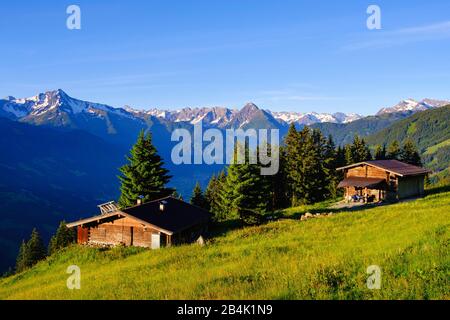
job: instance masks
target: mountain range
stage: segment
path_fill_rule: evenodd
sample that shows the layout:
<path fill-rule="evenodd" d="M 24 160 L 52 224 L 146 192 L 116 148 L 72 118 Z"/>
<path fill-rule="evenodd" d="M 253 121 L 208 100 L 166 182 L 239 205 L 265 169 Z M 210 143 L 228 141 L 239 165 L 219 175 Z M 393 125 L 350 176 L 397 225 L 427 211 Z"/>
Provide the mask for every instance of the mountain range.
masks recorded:
<path fill-rule="evenodd" d="M 184 108 L 176 111 L 158 109 L 140 110 L 127 106 L 120 108 L 115 108 L 104 104 L 88 102 L 71 97 L 62 90 L 58 90 L 45 92 L 29 98 L 15 98 L 10 96 L 0 100 L 0 116 L 33 124 L 50 124 L 57 126 L 83 127 L 89 119 L 93 121 L 100 119 L 109 122 L 113 118 L 119 118 L 123 121 L 136 121 L 141 125 L 146 123 L 149 119 L 157 119 L 164 123 L 185 123 L 194 124 L 200 121 L 206 126 L 222 128 L 234 127 L 241 128 L 250 125 L 254 117 L 261 117 L 276 126 L 284 126 L 294 123 L 300 125 L 310 125 L 318 123 L 329 123 L 346 124 L 364 118 L 363 116 L 353 113 L 348 114 L 337 112 L 332 114 L 311 112 L 306 113 L 294 112 L 275 112 L 268 110 L 262 110 L 252 103 L 248 103 L 240 110 L 223 107 Z M 381 109 L 376 115 L 404 112 L 408 113 L 426 110 L 447 105 L 449 101 L 430 99 L 418 101 L 407 99 L 394 106 Z M 114 127 L 108 127 L 109 133 L 114 133 Z"/>

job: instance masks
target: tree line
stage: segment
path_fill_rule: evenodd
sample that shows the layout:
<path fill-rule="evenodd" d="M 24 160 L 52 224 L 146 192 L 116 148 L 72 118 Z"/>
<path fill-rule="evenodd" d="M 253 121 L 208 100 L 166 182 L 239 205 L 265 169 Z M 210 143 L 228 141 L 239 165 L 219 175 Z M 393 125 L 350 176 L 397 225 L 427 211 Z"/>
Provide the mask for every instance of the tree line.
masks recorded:
<path fill-rule="evenodd" d="M 27 241 L 23 240 L 20 246 L 18 255 L 16 259 L 15 271 L 20 272 L 29 268 L 59 250 L 66 247 L 75 242 L 75 231 L 66 227 L 66 223 L 62 221 L 56 231 L 55 235 L 51 237 L 48 247 L 46 247 L 42 238 L 36 228 L 33 229 L 29 239 Z"/>
<path fill-rule="evenodd" d="M 325 138 L 319 129 L 311 129 L 305 126 L 302 130 L 297 130 L 295 126 L 291 125 L 280 147 L 280 170 L 275 176 L 263 176 L 259 175 L 260 164 L 252 165 L 248 163 L 240 164 L 233 163 L 218 174 L 212 176 L 205 190 L 197 183 L 192 194 L 191 203 L 210 211 L 216 221 L 223 221 L 233 219 L 239 219 L 245 223 L 257 223 L 277 210 L 300 205 L 314 203 L 334 198 L 341 195 L 341 191 L 337 190 L 337 186 L 342 177 L 336 168 L 355 163 L 373 160 L 385 160 L 394 159 L 416 165 L 421 165 L 420 155 L 411 140 L 407 140 L 402 147 L 396 140 L 388 146 L 375 146 L 373 153 L 363 138 L 355 136 L 353 142 L 344 146 L 335 146 L 332 136 Z"/>

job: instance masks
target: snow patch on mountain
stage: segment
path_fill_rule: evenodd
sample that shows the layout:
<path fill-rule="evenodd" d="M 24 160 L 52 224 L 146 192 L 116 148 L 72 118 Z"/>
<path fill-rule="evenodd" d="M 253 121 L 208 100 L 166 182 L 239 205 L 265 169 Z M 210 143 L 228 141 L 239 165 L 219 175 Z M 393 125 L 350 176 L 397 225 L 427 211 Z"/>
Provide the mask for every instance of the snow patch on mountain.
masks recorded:
<path fill-rule="evenodd" d="M 392 113 L 404 113 L 408 112 L 412 113 L 426 110 L 441 107 L 446 105 L 450 105 L 450 101 L 443 100 L 429 99 L 424 99 L 420 101 L 417 101 L 413 99 L 405 99 L 400 102 L 392 107 L 387 107 L 380 109 L 377 115 L 380 115 Z"/>
<path fill-rule="evenodd" d="M 274 117 L 289 124 L 294 123 L 309 125 L 316 123 L 323 123 L 327 122 L 332 123 L 346 123 L 354 121 L 362 118 L 363 116 L 354 113 L 350 114 L 338 113 L 333 114 L 312 112 L 308 113 L 286 112 L 271 112 Z"/>
<path fill-rule="evenodd" d="M 103 118 L 113 115 L 139 121 L 145 120 L 149 117 L 153 117 L 168 123 L 186 123 L 195 124 L 202 121 L 205 126 L 221 128 L 233 127 L 240 128 L 247 126 L 262 126 L 277 127 L 284 126 L 294 123 L 304 125 L 311 125 L 317 123 L 349 123 L 364 117 L 353 112 L 348 114 L 339 112 L 333 114 L 312 112 L 303 113 L 299 112 L 276 112 L 261 109 L 253 103 L 248 103 L 240 110 L 217 106 L 213 107 L 192 108 L 188 107 L 178 110 L 164 110 L 156 108 L 145 110 L 138 109 L 128 106 L 121 108 L 116 108 L 103 104 L 89 102 L 73 98 L 67 95 L 63 90 L 59 89 L 54 91 L 50 91 L 27 98 L 18 99 L 10 96 L 0 100 L 0 112 L 16 119 L 24 118 L 28 121 L 39 118 L 41 123 L 51 119 L 60 118 L 63 123 L 67 120 L 62 114 L 72 115 L 75 117 L 82 114 L 98 118 Z M 450 104 L 447 100 L 425 99 L 418 101 L 411 99 L 406 99 L 392 107 L 384 108 L 379 111 L 378 115 L 397 112 L 405 112 L 409 113 L 421 111 Z"/>

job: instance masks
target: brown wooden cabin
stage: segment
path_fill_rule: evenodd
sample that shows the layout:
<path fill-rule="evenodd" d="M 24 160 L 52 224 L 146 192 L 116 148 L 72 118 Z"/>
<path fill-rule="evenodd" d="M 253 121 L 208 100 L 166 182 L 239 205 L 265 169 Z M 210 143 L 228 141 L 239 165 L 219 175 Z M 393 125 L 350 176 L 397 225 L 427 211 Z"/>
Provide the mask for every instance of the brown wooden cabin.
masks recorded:
<path fill-rule="evenodd" d="M 412 165 L 396 160 L 376 160 L 357 163 L 336 169 L 344 172 L 344 178 L 337 187 L 345 189 L 345 197 L 348 201 L 354 196 L 358 196 L 362 198 L 364 202 L 391 201 L 396 201 L 402 199 L 422 196 L 424 192 L 424 179 L 430 171 L 420 167 Z"/>
<path fill-rule="evenodd" d="M 207 211 L 172 197 L 168 197 L 141 204 L 125 209 L 119 209 L 113 201 L 99 206 L 102 214 L 67 224 L 69 228 L 77 227 L 77 243 L 104 246 L 112 246 L 119 245 L 145 247 L 155 249 L 176 244 L 193 242 L 206 232 L 210 219 L 210 215 Z"/>

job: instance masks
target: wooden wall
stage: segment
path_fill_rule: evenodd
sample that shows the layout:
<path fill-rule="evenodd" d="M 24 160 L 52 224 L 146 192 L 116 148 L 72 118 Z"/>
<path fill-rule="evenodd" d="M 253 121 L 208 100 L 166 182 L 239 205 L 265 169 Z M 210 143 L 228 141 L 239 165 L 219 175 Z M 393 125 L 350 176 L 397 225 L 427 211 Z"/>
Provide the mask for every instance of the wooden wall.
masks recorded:
<path fill-rule="evenodd" d="M 412 197 L 421 196 L 424 192 L 424 176 L 403 177 L 399 177 L 384 170 L 366 165 L 362 165 L 357 167 L 349 169 L 345 172 L 345 177 L 358 177 L 381 178 L 385 178 L 389 187 L 386 193 L 382 191 L 381 198 L 391 201 Z M 362 193 L 351 187 L 346 187 L 346 196 L 351 195 Z M 378 196 L 378 190 L 373 190 L 368 193 Z"/>
<path fill-rule="evenodd" d="M 400 199 L 408 198 L 411 197 L 415 197 L 423 195 L 424 191 L 424 176 L 415 176 L 411 177 L 404 177 L 399 179 L 398 184 L 398 195 Z"/>
<path fill-rule="evenodd" d="M 384 170 L 377 168 L 365 165 L 362 165 L 357 167 L 349 169 L 348 170 L 346 174 L 346 177 L 361 177 L 380 178 L 387 179 L 387 177 L 388 173 Z"/>
<path fill-rule="evenodd" d="M 114 246 L 119 245 L 134 246 L 152 248 L 152 234 L 160 234 L 160 247 L 168 246 L 175 244 L 189 243 L 197 240 L 200 235 L 204 234 L 207 230 L 207 224 L 194 226 L 180 233 L 173 235 L 167 235 L 152 228 L 144 226 L 135 220 L 125 217 L 109 222 L 101 223 L 95 226 L 88 227 L 78 227 L 78 244 L 86 244 L 106 246 Z"/>
<path fill-rule="evenodd" d="M 345 177 L 354 177 L 375 178 L 386 179 L 387 184 L 391 186 L 391 190 L 387 191 L 381 190 L 375 190 L 367 189 L 367 195 L 371 196 L 371 195 L 375 196 L 376 201 L 383 199 L 388 198 L 393 196 L 395 199 L 396 193 L 396 186 L 389 183 L 391 178 L 395 185 L 395 175 L 391 175 L 385 170 L 370 166 L 366 165 L 360 165 L 360 166 L 353 168 L 348 169 L 345 173 Z M 346 187 L 345 196 L 359 195 L 364 196 L 364 190 L 358 189 L 353 188 L 355 187 Z"/>
<path fill-rule="evenodd" d="M 144 226 L 127 217 L 125 218 L 118 219 L 112 222 L 102 223 L 97 226 L 89 228 L 89 244 L 110 245 L 117 245 L 122 244 L 128 246 L 151 247 L 151 233 L 160 233 L 153 229 Z"/>

